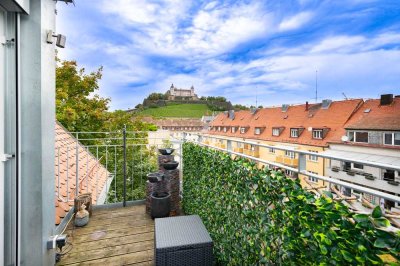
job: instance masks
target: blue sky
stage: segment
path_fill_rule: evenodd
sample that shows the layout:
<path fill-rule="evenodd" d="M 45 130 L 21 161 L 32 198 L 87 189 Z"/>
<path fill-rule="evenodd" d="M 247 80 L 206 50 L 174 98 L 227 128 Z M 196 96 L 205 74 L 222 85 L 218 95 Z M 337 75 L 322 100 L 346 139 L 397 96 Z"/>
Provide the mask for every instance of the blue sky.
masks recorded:
<path fill-rule="evenodd" d="M 57 31 L 67 36 L 67 47 L 58 53 L 62 59 L 75 60 L 89 72 L 101 66 L 105 67 L 99 95 L 112 98 L 111 109 L 131 109 L 151 92 L 165 92 L 173 82 L 178 88 L 189 88 L 192 84 L 200 96 L 225 96 L 234 103 L 254 105 L 257 97 L 258 103 L 266 106 L 315 101 L 315 71 L 318 70 L 318 92 L 319 100 L 327 98 L 337 100 L 344 98 L 343 93 L 350 98 L 377 98 L 382 93 L 400 94 L 400 6 L 398 0 L 346 0 L 315 1 L 311 0 L 213 1 L 182 0 L 75 0 L 76 7 L 58 2 Z"/>

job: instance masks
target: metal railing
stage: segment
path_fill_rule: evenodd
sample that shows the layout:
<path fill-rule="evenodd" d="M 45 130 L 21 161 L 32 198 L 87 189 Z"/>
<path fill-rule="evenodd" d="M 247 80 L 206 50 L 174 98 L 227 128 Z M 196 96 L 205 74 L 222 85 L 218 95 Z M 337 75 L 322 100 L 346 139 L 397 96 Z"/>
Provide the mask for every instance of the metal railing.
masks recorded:
<path fill-rule="evenodd" d="M 346 158 L 301 150 L 291 149 L 279 146 L 269 145 L 254 141 L 243 140 L 212 135 L 189 133 L 185 132 L 182 137 L 184 141 L 191 141 L 199 145 L 229 153 L 230 154 L 243 157 L 263 164 L 291 171 L 295 173 L 314 178 L 327 182 L 331 186 L 332 184 L 355 190 L 395 202 L 400 203 L 400 197 L 383 191 L 379 191 L 378 188 L 372 188 L 329 177 L 316 174 L 306 170 L 307 156 L 315 156 L 319 158 L 355 163 L 382 169 L 394 170 L 400 172 L 400 167 L 389 164 Z M 264 148 L 277 150 L 294 152 L 297 156 L 297 167 L 289 166 L 275 161 L 271 161 L 256 157 L 240 152 L 233 151 L 232 147 L 232 143 L 238 143 L 250 145 L 260 148 Z M 204 143 L 204 139 L 212 139 L 220 141 L 227 141 L 226 145 L 222 148 L 218 145 L 216 146 Z"/>
<path fill-rule="evenodd" d="M 71 202 L 82 193 L 92 193 L 93 202 L 98 205 L 122 202 L 124 207 L 127 201 L 145 199 L 145 183 L 149 172 L 158 171 L 157 161 L 158 149 L 167 145 L 175 148 L 175 159 L 181 163 L 181 142 L 173 139 L 168 136 L 158 137 L 148 136 L 148 132 L 135 132 L 123 130 L 113 132 L 80 132 L 66 133 L 62 140 L 58 140 L 55 153 L 56 191 L 56 197 L 64 202 Z"/>

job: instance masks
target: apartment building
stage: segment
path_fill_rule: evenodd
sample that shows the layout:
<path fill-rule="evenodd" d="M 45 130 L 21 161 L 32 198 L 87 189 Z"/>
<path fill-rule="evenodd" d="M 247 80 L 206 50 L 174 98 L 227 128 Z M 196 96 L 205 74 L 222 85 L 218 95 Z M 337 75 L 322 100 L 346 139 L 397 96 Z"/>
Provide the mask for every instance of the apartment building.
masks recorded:
<path fill-rule="evenodd" d="M 338 179 L 389 193 L 395 195 L 400 195 L 400 173 L 391 167 L 400 167 L 400 98 L 390 95 L 382 95 L 380 99 L 366 100 L 363 104 L 345 125 L 346 132 L 340 140 L 331 141 L 329 144 L 330 148 L 325 154 L 340 157 L 349 158 L 349 161 L 341 162 L 337 160 L 332 160 L 326 164 L 326 175 Z M 388 210 L 396 207 L 399 208 L 399 204 L 394 202 L 354 190 L 342 188 L 342 193 L 348 196 L 355 195 L 363 201 L 365 200 L 374 205 L 380 205 Z M 387 168 L 379 168 L 368 166 L 370 162 L 379 163 Z M 353 163 L 350 159 L 358 159 L 366 162 L 365 164 Z"/>
<path fill-rule="evenodd" d="M 345 133 L 344 126 L 363 103 L 363 99 L 353 99 L 351 100 L 337 101 L 325 100 L 321 103 L 316 104 L 286 105 L 256 110 L 234 112 L 232 111 L 221 114 L 212 122 L 207 132 L 209 136 L 203 138 L 203 142 L 219 147 L 229 149 L 266 160 L 283 164 L 294 168 L 298 167 L 299 160 L 295 151 L 307 151 L 315 153 L 320 153 L 326 151 L 330 142 L 339 141 Z M 309 154 L 306 164 L 306 170 L 319 175 L 325 175 L 325 160 Z M 312 177 L 307 177 L 299 175 L 302 185 L 309 188 L 328 188 L 324 181 L 320 181 Z M 264 148 L 253 145 L 250 143 L 271 145 L 277 148 Z M 286 175 L 296 178 L 296 174 L 289 170 L 285 170 Z M 230 140 L 213 139 L 212 136 L 224 136 Z M 235 143 L 235 139 L 247 141 L 251 144 Z M 286 151 L 278 150 L 285 147 Z"/>

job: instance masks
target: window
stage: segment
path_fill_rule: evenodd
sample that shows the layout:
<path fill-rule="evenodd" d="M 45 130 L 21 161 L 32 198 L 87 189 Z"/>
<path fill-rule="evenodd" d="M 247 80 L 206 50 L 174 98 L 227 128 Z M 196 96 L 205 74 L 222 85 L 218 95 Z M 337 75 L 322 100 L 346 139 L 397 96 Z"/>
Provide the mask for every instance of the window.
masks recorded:
<path fill-rule="evenodd" d="M 317 183 L 318 181 L 318 179 L 314 177 L 310 176 L 308 176 L 308 180 L 312 182 Z M 308 171 L 308 172 L 313 174 L 318 175 L 318 173 L 312 171 Z"/>
<path fill-rule="evenodd" d="M 353 168 L 359 169 L 363 169 L 364 168 L 362 164 L 360 164 L 354 163 L 353 166 Z"/>
<path fill-rule="evenodd" d="M 224 127 L 224 133 L 228 132 L 227 131 L 227 127 Z"/>
<path fill-rule="evenodd" d="M 318 159 L 317 155 L 309 155 L 308 158 L 309 161 L 317 162 L 318 160 Z M 309 150 L 309 152 L 317 153 L 319 152 L 315 151 Z"/>
<path fill-rule="evenodd" d="M 260 135 L 261 133 L 261 128 L 255 128 L 255 135 Z"/>
<path fill-rule="evenodd" d="M 369 141 L 368 142 L 369 133 L 366 131 L 351 131 L 348 133 L 349 141 L 353 142 L 362 143 L 368 143 Z"/>
<path fill-rule="evenodd" d="M 295 153 L 292 151 L 285 151 L 285 156 L 290 158 L 293 159 L 295 158 Z"/>
<path fill-rule="evenodd" d="M 278 128 L 273 128 L 272 133 L 273 136 L 279 136 L 280 134 L 280 129 Z"/>
<path fill-rule="evenodd" d="M 391 170 L 387 170 L 384 172 L 384 176 L 383 179 L 387 181 L 394 181 L 395 177 L 395 171 Z"/>
<path fill-rule="evenodd" d="M 218 131 L 221 131 L 221 127 L 218 127 Z"/>
<path fill-rule="evenodd" d="M 396 145 L 396 146 L 400 145 L 400 133 L 384 133 L 384 144 L 387 145 Z"/>
<path fill-rule="evenodd" d="M 243 134 L 246 132 L 246 128 L 245 127 L 241 127 L 240 129 L 240 133 Z"/>
<path fill-rule="evenodd" d="M 269 153 L 275 153 L 275 148 L 269 148 Z"/>
<path fill-rule="evenodd" d="M 293 176 L 293 171 L 289 170 L 286 169 L 285 172 L 286 175 L 289 176 Z"/>
<path fill-rule="evenodd" d="M 321 130 L 314 130 L 312 131 L 313 139 L 322 139 L 323 137 L 323 131 Z"/>
<path fill-rule="evenodd" d="M 232 127 L 231 130 L 232 133 L 235 133 L 236 131 L 236 127 Z"/>
<path fill-rule="evenodd" d="M 290 136 L 294 138 L 300 137 L 299 136 L 299 129 L 295 128 L 292 128 L 290 132 Z"/>

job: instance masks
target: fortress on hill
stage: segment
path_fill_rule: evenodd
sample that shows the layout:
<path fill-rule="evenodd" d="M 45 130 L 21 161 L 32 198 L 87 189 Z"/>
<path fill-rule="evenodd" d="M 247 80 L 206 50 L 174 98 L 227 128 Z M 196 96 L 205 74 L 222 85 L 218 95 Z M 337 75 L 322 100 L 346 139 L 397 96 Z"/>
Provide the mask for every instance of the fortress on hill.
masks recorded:
<path fill-rule="evenodd" d="M 168 97 L 168 100 L 198 100 L 198 98 L 197 94 L 195 94 L 194 88 L 192 85 L 190 89 L 179 89 L 174 86 L 174 84 L 172 84 L 170 88 L 166 93 Z"/>

